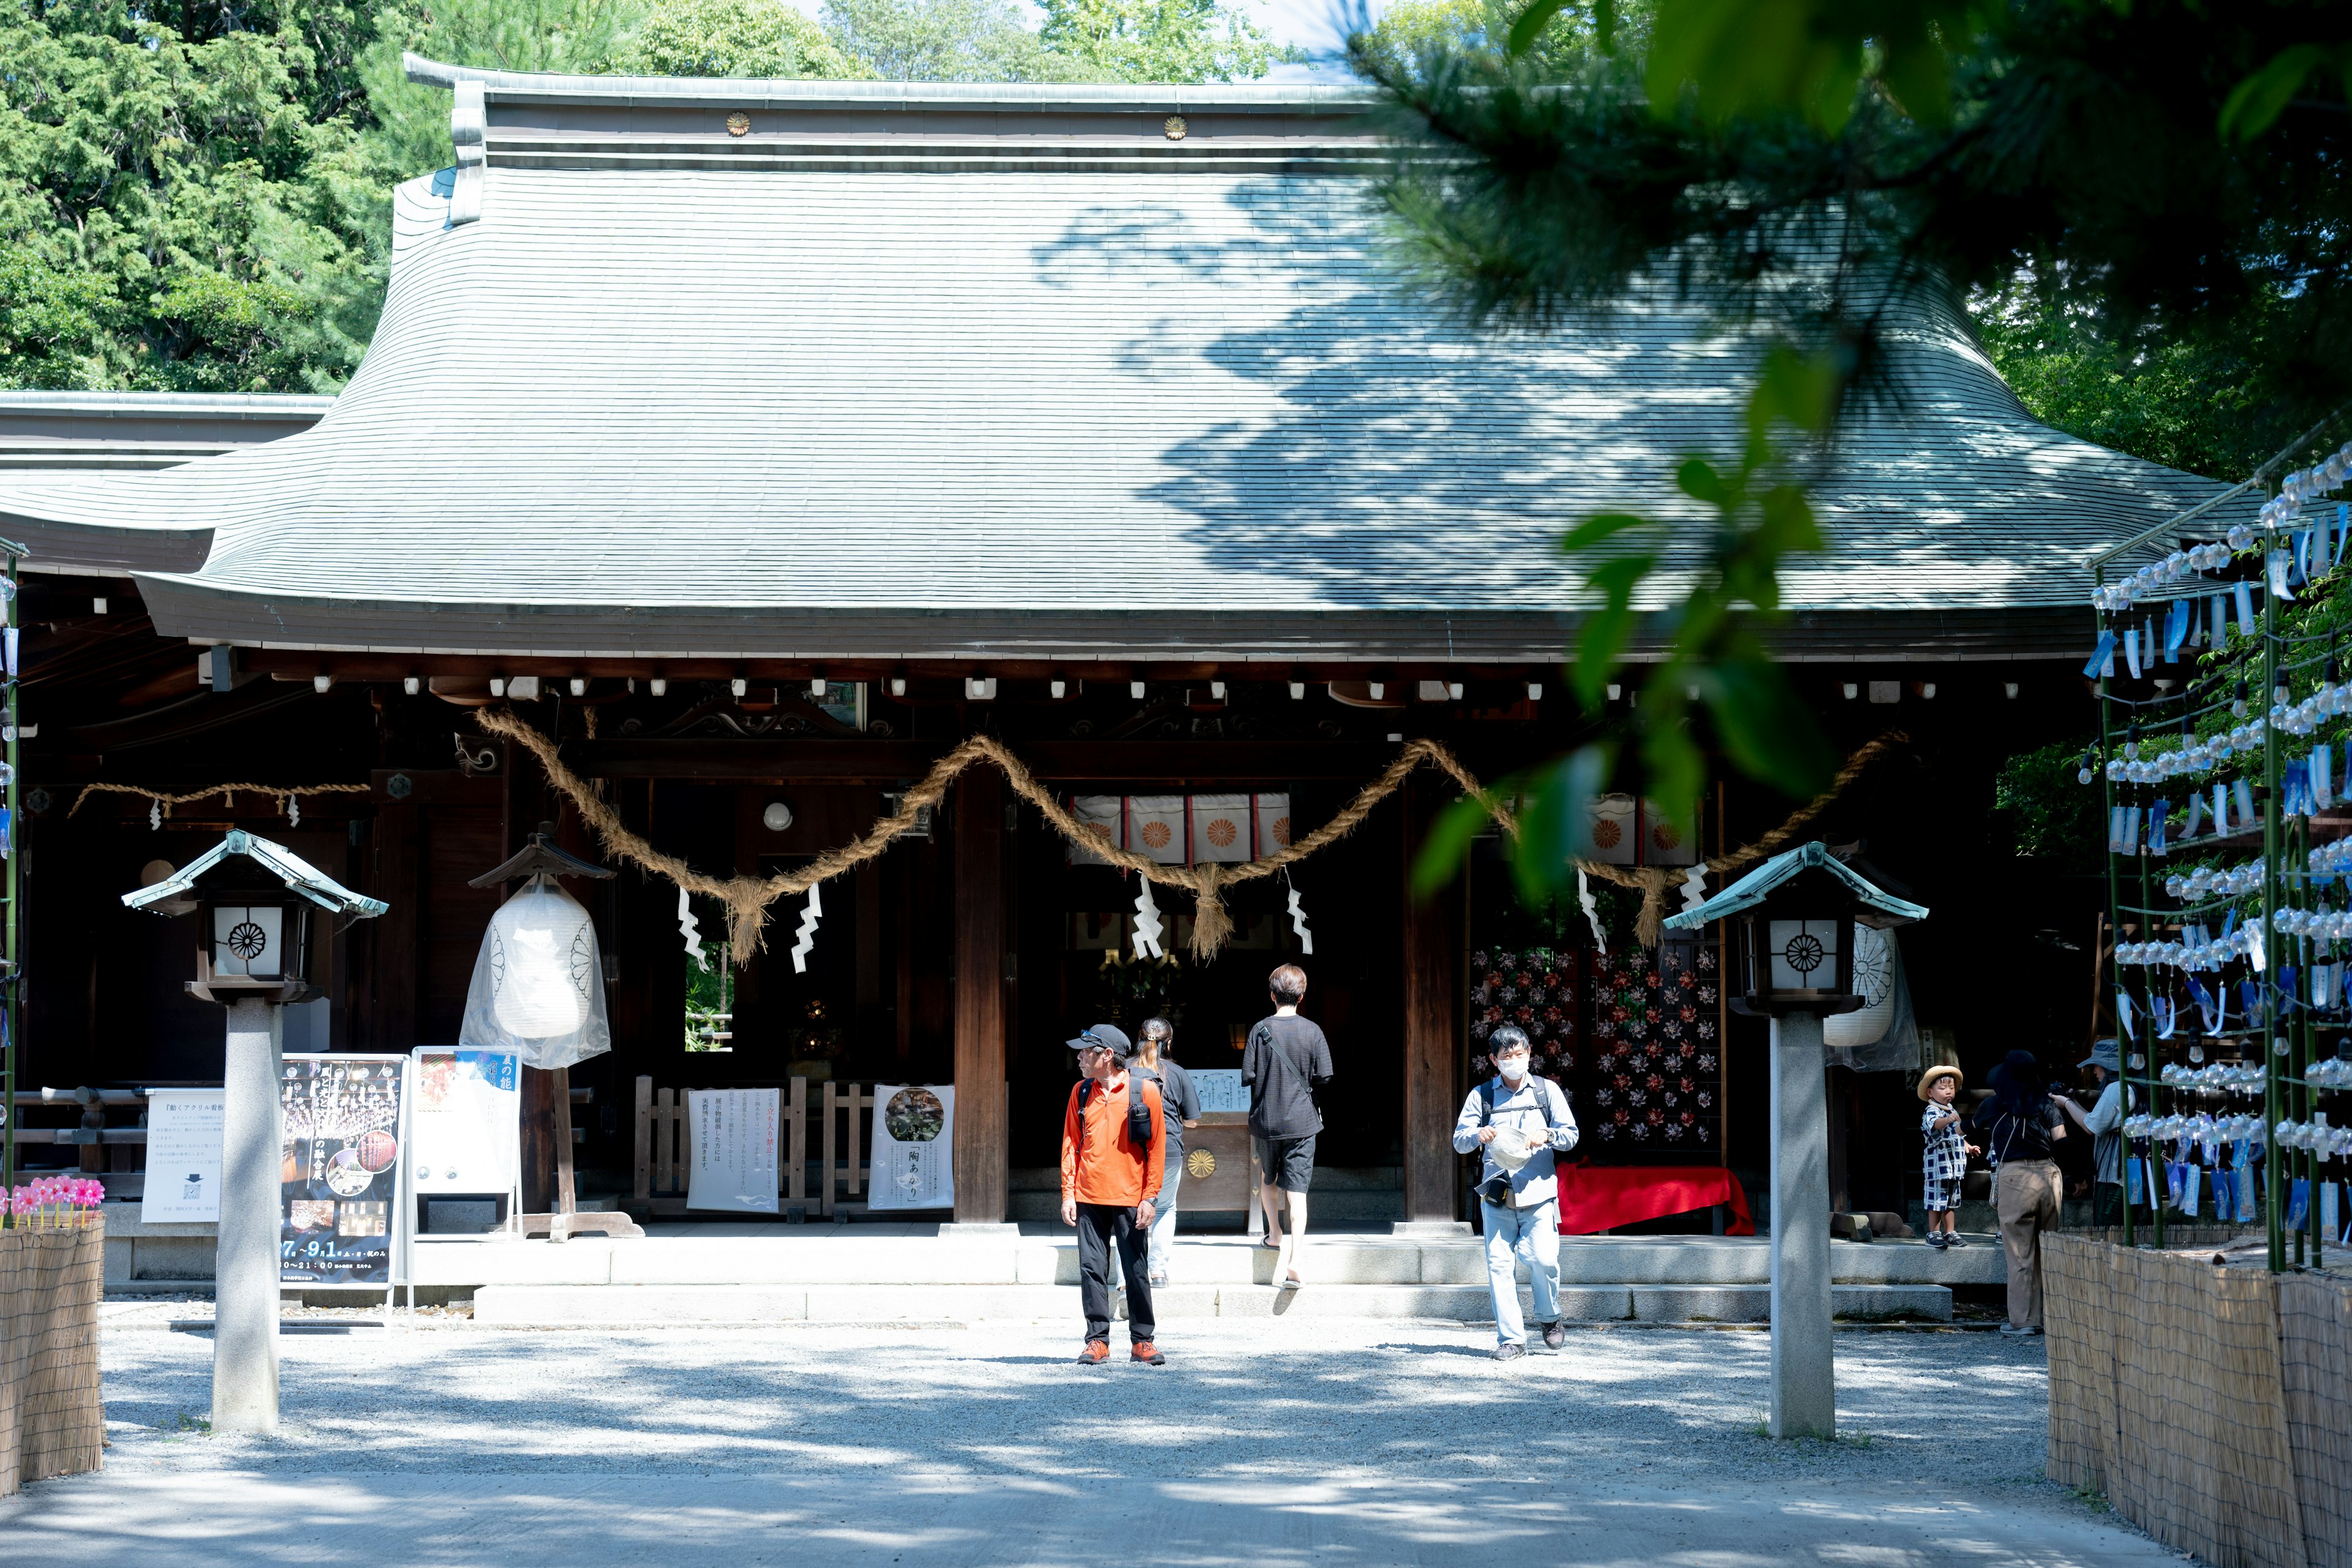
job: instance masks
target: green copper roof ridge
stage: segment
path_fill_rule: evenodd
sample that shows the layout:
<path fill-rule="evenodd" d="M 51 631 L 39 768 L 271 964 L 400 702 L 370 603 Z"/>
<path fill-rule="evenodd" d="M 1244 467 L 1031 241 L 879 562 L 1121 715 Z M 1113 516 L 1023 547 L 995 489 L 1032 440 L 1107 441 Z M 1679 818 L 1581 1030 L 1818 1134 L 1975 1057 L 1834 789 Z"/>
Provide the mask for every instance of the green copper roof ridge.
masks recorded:
<path fill-rule="evenodd" d="M 194 893 L 196 879 L 235 854 L 250 858 L 284 881 L 286 888 L 328 911 L 360 918 L 372 918 L 388 911 L 388 903 L 345 889 L 288 848 L 243 829 L 231 828 L 221 842 L 163 880 L 123 895 L 121 901 L 129 908 L 141 909 Z"/>
<path fill-rule="evenodd" d="M 1822 841 L 1813 840 L 1774 857 L 1699 905 L 1669 917 L 1662 924 L 1672 930 L 1692 930 L 1759 906 L 1777 888 L 1805 869 L 1821 869 L 1845 884 L 1865 908 L 1901 922 L 1925 921 L 1930 913 L 1927 908 L 1898 898 L 1874 886 L 1837 858 Z"/>

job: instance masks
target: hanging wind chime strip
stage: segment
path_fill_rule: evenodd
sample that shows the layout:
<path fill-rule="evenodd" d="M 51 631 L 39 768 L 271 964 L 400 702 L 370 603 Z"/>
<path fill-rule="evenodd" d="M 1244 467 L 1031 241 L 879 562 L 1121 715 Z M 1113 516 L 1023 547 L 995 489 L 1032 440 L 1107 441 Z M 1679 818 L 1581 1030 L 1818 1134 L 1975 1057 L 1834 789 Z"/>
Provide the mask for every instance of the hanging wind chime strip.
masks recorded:
<path fill-rule="evenodd" d="M 723 904 L 729 911 L 730 950 L 740 963 L 761 949 L 768 908 L 880 855 L 897 838 L 921 826 L 963 770 L 984 762 L 1000 769 L 1014 793 L 1038 809 L 1057 833 L 1150 882 L 1190 889 L 1197 900 L 1191 947 L 1196 957 L 1209 958 L 1222 950 L 1234 930 L 1221 893 L 1226 885 L 1272 875 L 1345 838 L 1422 766 L 1444 772 L 1510 837 L 1518 837 L 1518 820 L 1441 742 L 1422 738 L 1411 742 L 1328 823 L 1254 859 L 1237 864 L 1169 865 L 1152 853 L 1103 842 L 996 737 L 971 736 L 934 764 L 923 779 L 898 797 L 899 808 L 851 843 L 828 851 L 802 867 L 764 877 L 714 878 L 656 848 L 625 825 L 616 810 L 562 763 L 554 742 L 506 708 L 477 709 L 477 725 L 525 748 L 597 837 L 605 852 Z M 1774 853 L 1832 804 L 1871 763 L 1910 739 L 1896 730 L 1851 754 L 1829 786 L 1758 841 L 1700 863 L 1711 873 L 1732 872 Z M 1672 868 L 1601 866 L 1577 860 L 1577 868 L 1643 893 L 1635 933 L 1644 947 L 1657 945 L 1666 893 L 1680 873 Z M 1181 814 L 1170 830 L 1179 858 L 1185 852 Z M 1128 845 L 1135 843 L 1134 808 L 1139 797 L 1129 797 Z M 1184 796 L 1164 797 L 1182 812 Z"/>

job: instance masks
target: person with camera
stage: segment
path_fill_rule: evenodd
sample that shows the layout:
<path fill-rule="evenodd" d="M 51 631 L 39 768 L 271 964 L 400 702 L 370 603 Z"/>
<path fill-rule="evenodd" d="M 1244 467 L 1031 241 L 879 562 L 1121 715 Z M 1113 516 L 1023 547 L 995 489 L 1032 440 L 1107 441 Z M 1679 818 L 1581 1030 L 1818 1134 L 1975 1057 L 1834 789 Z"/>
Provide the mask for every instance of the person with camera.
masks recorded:
<path fill-rule="evenodd" d="M 1523 1256 L 1530 1271 L 1534 1310 L 1546 1347 L 1559 1350 L 1566 1339 L 1559 1315 L 1556 1156 L 1574 1149 L 1580 1134 L 1564 1091 L 1554 1082 L 1532 1073 L 1530 1043 L 1523 1031 L 1507 1024 L 1493 1031 L 1487 1045 L 1497 1076 L 1474 1087 L 1460 1113 L 1453 1139 L 1457 1152 L 1484 1152 L 1479 1187 L 1488 1272 L 1499 1342 L 1491 1354 L 1498 1361 L 1517 1360 L 1527 1353 L 1526 1332 L 1517 1286 L 1517 1264 Z"/>
<path fill-rule="evenodd" d="M 1127 1068 L 1134 1048 L 1125 1032 L 1109 1024 L 1097 1024 L 1068 1043 L 1076 1052 L 1083 1079 L 1073 1088 L 1066 1110 L 1061 1156 L 1062 1222 L 1076 1226 L 1087 1337 L 1078 1364 L 1097 1367 L 1108 1359 L 1111 1314 L 1110 1255 L 1115 1246 L 1125 1279 L 1133 1362 L 1160 1366 L 1167 1360 L 1154 1344 L 1155 1319 L 1147 1259 L 1150 1234 L 1164 1175 L 1163 1104 L 1158 1085 L 1131 1078 Z"/>

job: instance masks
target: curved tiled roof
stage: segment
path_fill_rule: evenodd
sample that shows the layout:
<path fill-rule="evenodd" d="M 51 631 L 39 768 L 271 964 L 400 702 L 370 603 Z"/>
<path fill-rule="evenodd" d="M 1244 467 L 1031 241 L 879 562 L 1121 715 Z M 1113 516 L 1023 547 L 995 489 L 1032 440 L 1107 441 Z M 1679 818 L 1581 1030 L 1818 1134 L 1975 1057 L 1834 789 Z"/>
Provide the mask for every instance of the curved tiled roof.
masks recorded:
<path fill-rule="evenodd" d="M 1350 95 L 1281 89 L 895 89 L 879 130 L 840 84 L 645 84 L 447 72 L 488 79 L 489 153 L 478 221 L 453 223 L 448 173 L 401 186 L 391 293 L 365 363 L 326 418 L 309 432 L 161 472 L 0 483 L 0 528 L 59 551 L 107 534 L 156 542 L 142 587 L 160 629 L 202 638 L 327 647 L 608 653 L 919 656 L 1013 647 L 1079 658 L 1170 646 L 1239 658 L 1339 643 L 1387 655 L 1549 657 L 1591 595 L 1556 542 L 1591 511 L 1634 510 L 1680 524 L 1667 555 L 1686 567 L 1706 515 L 1671 484 L 1685 453 L 1733 449 L 1748 352 L 1659 289 L 1541 337 L 1474 332 L 1419 300 L 1386 259 Z M 1832 548 L 1788 571 L 1787 603 L 1825 616 L 2077 606 L 2087 595 L 2086 554 L 2219 489 L 2036 425 L 1954 321 L 1921 316 L 1896 354 L 1900 401 L 1859 417 L 1816 500 Z M 730 135 L 720 108 L 756 105 L 749 133 Z M 1194 129 L 1179 143 L 1161 127 L 1180 109 Z"/>

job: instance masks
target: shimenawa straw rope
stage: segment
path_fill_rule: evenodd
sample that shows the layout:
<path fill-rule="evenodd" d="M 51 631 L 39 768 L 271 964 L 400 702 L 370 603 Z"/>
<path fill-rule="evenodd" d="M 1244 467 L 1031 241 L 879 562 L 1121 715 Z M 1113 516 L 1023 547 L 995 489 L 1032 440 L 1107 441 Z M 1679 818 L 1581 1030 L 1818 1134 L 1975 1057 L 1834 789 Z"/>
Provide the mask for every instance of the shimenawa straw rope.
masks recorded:
<path fill-rule="evenodd" d="M 1068 842 L 1154 882 L 1192 891 L 1198 901 L 1191 948 L 1197 958 L 1209 958 L 1221 949 L 1233 929 L 1221 895 L 1226 886 L 1267 876 L 1318 852 L 1350 833 L 1417 768 L 1428 764 L 1444 773 L 1484 806 L 1504 832 L 1517 835 L 1517 818 L 1442 743 L 1423 738 L 1412 742 L 1329 822 L 1271 854 L 1244 863 L 1169 866 L 1108 842 L 1079 822 L 1002 742 L 986 734 L 964 740 L 900 797 L 899 808 L 855 841 L 825 852 L 802 868 L 764 877 L 713 878 L 656 848 L 624 825 L 617 811 L 561 762 L 556 743 L 506 709 L 484 708 L 475 713 L 480 728 L 524 746 L 589 826 L 608 852 L 723 905 L 728 910 L 730 947 L 737 963 L 746 963 L 763 944 L 767 908 L 879 855 L 896 838 L 918 826 L 922 810 L 939 805 L 957 775 L 983 760 L 999 767 L 1016 794 L 1036 807 Z M 1705 863 L 1711 871 L 1728 871 L 1761 858 L 1799 831 L 1876 757 L 1908 737 L 1894 731 L 1853 753 L 1830 787 L 1758 843 Z M 1577 862 L 1580 869 L 1644 893 L 1637 935 L 1654 947 L 1666 889 L 1682 872 Z"/>

